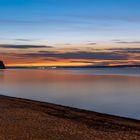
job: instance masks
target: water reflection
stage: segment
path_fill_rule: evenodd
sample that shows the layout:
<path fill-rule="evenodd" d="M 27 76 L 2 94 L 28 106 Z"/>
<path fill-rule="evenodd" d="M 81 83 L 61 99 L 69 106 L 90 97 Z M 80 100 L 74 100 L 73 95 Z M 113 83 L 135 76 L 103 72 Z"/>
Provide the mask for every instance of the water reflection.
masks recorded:
<path fill-rule="evenodd" d="M 139 99 L 140 101 L 140 77 L 112 75 L 103 75 L 83 74 L 79 74 L 62 70 L 51 71 L 31 70 L 7 70 L 0 73 L 0 90 L 1 94 L 32 99 L 44 101 L 51 102 L 59 104 L 71 106 L 95 111 L 108 113 L 123 116 L 130 117 L 140 119 L 140 112 L 139 108 L 140 104 Z"/>
<path fill-rule="evenodd" d="M 4 79 L 4 71 L 2 70 L 0 70 L 0 83 L 2 83 Z"/>

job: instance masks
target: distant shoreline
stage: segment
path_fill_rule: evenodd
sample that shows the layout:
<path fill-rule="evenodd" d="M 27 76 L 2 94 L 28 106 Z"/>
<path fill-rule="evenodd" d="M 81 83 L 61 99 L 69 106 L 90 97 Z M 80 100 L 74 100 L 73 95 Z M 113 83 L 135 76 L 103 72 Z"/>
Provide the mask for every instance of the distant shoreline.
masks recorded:
<path fill-rule="evenodd" d="M 30 100 L 11 97 L 3 96 L 1 94 L 0 99 L 0 135 L 4 140 L 4 137 L 8 137 L 10 139 L 20 139 L 21 137 L 24 139 L 49 139 L 53 140 L 62 139 L 71 140 L 76 139 L 81 140 L 79 139 L 98 140 L 100 139 L 105 140 L 110 138 L 116 140 L 120 139 L 127 140 L 140 139 L 140 121 L 132 119 L 120 117 L 89 111 L 68 107 L 53 104 L 49 103 L 41 102 Z"/>
<path fill-rule="evenodd" d="M 70 66 L 64 67 L 66 66 L 62 67 L 64 66 L 59 66 L 55 67 L 55 68 L 59 69 L 60 68 L 84 68 L 82 69 L 87 68 L 140 68 L 140 65 L 118 65 L 114 66 Z M 10 68 L 12 69 L 13 68 L 23 69 L 21 68 L 28 68 L 26 69 L 31 68 L 53 68 L 54 70 L 54 67 L 52 67 L 48 66 L 49 67 L 43 66 L 39 67 L 37 66 L 30 66 L 32 67 L 23 66 L 16 67 L 12 66 L 14 67 L 10 66 L 12 67 L 8 66 L 6 67 L 7 69 Z"/>

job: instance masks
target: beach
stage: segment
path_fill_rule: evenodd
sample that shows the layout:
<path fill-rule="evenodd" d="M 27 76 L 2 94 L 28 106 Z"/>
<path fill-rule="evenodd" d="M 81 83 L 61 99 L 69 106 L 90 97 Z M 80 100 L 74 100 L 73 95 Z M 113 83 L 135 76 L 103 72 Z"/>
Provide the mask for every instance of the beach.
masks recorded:
<path fill-rule="evenodd" d="M 72 108 L 53 104 L 49 103 L 35 101 L 23 99 L 4 96 L 0 96 L 0 140 L 39 140 L 110 140 L 108 139 L 115 140 L 140 140 L 140 121 L 136 120 L 130 119 L 104 114 Z"/>

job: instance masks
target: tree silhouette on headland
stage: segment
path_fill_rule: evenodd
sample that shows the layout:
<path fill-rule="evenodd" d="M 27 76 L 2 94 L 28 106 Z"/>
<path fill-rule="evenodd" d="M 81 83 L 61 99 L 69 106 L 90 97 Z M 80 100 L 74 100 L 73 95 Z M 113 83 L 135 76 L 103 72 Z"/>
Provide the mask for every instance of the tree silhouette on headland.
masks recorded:
<path fill-rule="evenodd" d="M 5 65 L 4 65 L 3 61 L 0 61 L 0 69 L 5 69 Z"/>

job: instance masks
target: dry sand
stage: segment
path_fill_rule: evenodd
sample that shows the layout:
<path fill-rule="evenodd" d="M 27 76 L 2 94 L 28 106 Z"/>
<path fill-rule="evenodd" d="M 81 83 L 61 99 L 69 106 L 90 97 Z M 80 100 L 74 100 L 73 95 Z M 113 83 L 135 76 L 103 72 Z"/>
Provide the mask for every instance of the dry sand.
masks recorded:
<path fill-rule="evenodd" d="M 52 104 L 33 101 L 21 99 L 14 98 L 2 96 L 0 96 L 0 140 L 140 140 L 140 121 L 129 119 L 102 114 L 94 112 L 87 111 Z"/>

